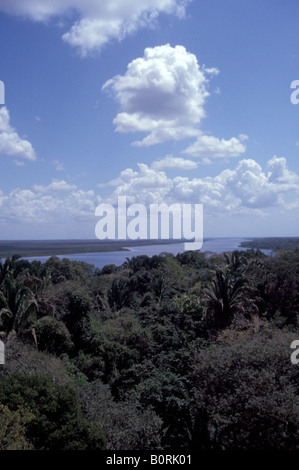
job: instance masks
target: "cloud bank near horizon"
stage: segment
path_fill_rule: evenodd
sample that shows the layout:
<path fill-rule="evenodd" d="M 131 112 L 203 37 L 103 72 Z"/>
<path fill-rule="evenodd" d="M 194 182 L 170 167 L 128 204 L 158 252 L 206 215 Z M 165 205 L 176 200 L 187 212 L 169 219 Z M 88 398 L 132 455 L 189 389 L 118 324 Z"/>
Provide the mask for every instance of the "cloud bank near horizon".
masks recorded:
<path fill-rule="evenodd" d="M 288 170 L 286 158 L 275 156 L 268 161 L 266 171 L 254 159 L 242 159 L 233 170 L 225 169 L 214 177 L 190 178 L 182 176 L 171 178 L 162 170 L 140 163 L 137 170 L 129 168 L 121 172 L 118 178 L 108 183 L 107 186 L 113 188 L 111 193 L 105 197 L 92 190 L 83 190 L 64 180 L 54 180 L 48 185 L 35 185 L 29 189 L 15 189 L 7 194 L 0 192 L 1 223 L 8 227 L 17 220 L 21 230 L 23 226 L 34 227 L 49 227 L 53 224 L 67 227 L 77 223 L 81 228 L 85 225 L 91 227 L 95 225 L 95 209 L 98 204 L 104 202 L 116 205 L 118 196 L 127 196 L 127 204 L 140 203 L 146 206 L 152 203 L 202 203 L 204 207 L 204 214 L 207 216 L 216 214 L 229 216 L 254 214 L 260 216 L 266 215 L 268 210 L 275 208 L 290 214 L 299 210 L 299 174 Z"/>

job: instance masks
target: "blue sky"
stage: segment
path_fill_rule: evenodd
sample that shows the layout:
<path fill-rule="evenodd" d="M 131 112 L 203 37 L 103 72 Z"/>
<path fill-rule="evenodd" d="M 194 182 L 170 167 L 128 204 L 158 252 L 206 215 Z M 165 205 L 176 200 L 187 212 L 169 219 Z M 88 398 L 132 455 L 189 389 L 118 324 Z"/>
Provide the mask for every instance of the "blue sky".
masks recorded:
<path fill-rule="evenodd" d="M 95 207 L 102 202 L 116 203 L 118 195 L 126 195 L 129 203 L 138 202 L 146 205 L 156 202 L 202 203 L 204 207 L 204 236 L 298 236 L 299 202 L 299 106 L 291 103 L 291 83 L 299 78 L 299 41 L 298 20 L 299 6 L 297 0 L 224 0 L 0 0 L 0 80 L 5 84 L 5 101 L 0 108 L 0 239 L 95 238 Z"/>

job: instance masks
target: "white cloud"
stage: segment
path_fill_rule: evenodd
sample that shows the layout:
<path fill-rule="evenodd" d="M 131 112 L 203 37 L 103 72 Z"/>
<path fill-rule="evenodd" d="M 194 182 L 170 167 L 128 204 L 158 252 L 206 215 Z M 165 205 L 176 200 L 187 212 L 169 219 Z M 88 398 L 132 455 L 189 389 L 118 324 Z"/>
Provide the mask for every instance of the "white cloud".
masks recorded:
<path fill-rule="evenodd" d="M 244 159 L 238 163 L 234 170 L 226 169 L 214 177 L 192 178 L 179 176 L 172 179 L 167 176 L 165 172 L 158 168 L 150 167 L 144 164 L 138 164 L 139 172 L 128 168 L 110 185 L 117 187 L 106 201 L 116 203 L 118 195 L 125 195 L 129 204 L 136 202 L 147 204 L 164 202 L 170 204 L 175 202 L 182 203 L 203 203 L 206 213 L 239 213 L 262 212 L 269 208 L 278 207 L 288 209 L 299 203 L 299 176 L 288 170 L 285 158 L 274 157 L 267 163 L 271 171 L 266 173 L 254 159 Z M 292 194 L 295 198 L 291 205 L 287 204 L 286 198 Z"/>
<path fill-rule="evenodd" d="M 116 187 L 121 184 L 125 184 L 123 183 L 128 182 L 133 178 L 138 175 L 138 172 L 131 170 L 133 169 L 127 168 L 129 169 L 126 169 L 121 172 L 119 177 L 106 183 L 100 183 L 96 186 L 100 188 L 111 187 Z"/>
<path fill-rule="evenodd" d="M 101 198 L 92 190 L 86 191 L 77 188 L 62 181 L 56 181 L 46 186 L 36 185 L 31 189 L 15 189 L 6 195 L 1 191 L 0 196 L 1 220 L 10 223 L 14 221 L 21 225 L 26 224 L 44 224 L 50 228 L 52 224 L 63 224 L 67 226 L 71 221 L 76 220 L 80 221 L 87 220 L 94 222 L 94 212 L 95 208 L 99 203 Z"/>
<path fill-rule="evenodd" d="M 173 184 L 171 180 L 166 176 L 165 172 L 156 170 L 147 166 L 146 164 L 140 163 L 138 165 L 139 171 L 134 171 L 129 168 L 121 172 L 120 176 L 106 185 L 107 186 L 114 186 L 116 188 L 110 196 L 106 198 L 106 202 L 113 203 L 111 204 L 117 203 L 117 196 L 126 196 L 129 204 L 133 203 L 137 201 L 146 204 L 160 201 L 169 194 Z"/>
<path fill-rule="evenodd" d="M 14 15 L 29 17 L 35 21 L 46 21 L 53 16 L 57 15 L 61 15 L 70 11 L 71 11 L 71 7 L 75 7 L 76 1 L 66 0 L 1 0 L 0 5 L 0 9 L 6 13 Z"/>
<path fill-rule="evenodd" d="M 204 163 L 210 163 L 212 159 L 219 158 L 226 159 L 234 157 L 238 157 L 246 152 L 246 146 L 242 142 L 248 137 L 240 134 L 239 138 L 233 137 L 227 140 L 218 138 L 213 136 L 204 135 L 200 135 L 195 142 L 185 149 L 183 152 L 184 153 L 196 158 L 201 158 Z"/>
<path fill-rule="evenodd" d="M 31 144 L 28 140 L 21 138 L 16 131 L 10 124 L 10 117 L 8 109 L 5 106 L 0 108 L 0 154 L 4 154 L 28 160 L 36 160 L 35 152 Z"/>
<path fill-rule="evenodd" d="M 105 83 L 102 89 L 112 92 L 121 109 L 113 121 L 117 132 L 128 133 L 142 133 L 147 135 L 142 139 L 132 143 L 136 146 L 148 146 L 169 141 L 177 141 L 189 138 L 196 138 L 195 142 L 188 146 L 184 152 L 192 157 L 201 158 L 204 163 L 208 163 L 214 158 L 226 158 L 237 157 L 245 153 L 246 147 L 242 142 L 248 138 L 242 134 L 239 138 L 233 137 L 228 140 L 202 134 L 200 127 L 205 116 L 205 106 L 206 100 L 209 95 L 208 86 L 211 77 L 219 72 L 217 68 L 207 68 L 198 64 L 196 56 L 188 51 L 182 46 L 172 47 L 168 44 L 151 48 L 146 48 L 143 56 L 132 61 L 128 66 L 125 74 L 116 76 Z"/>
<path fill-rule="evenodd" d="M 75 16 L 77 20 L 72 26 L 62 37 L 64 41 L 78 48 L 82 56 L 92 51 L 98 51 L 108 42 L 112 40 L 121 40 L 128 35 L 142 28 L 154 25 L 160 13 L 172 14 L 182 18 L 185 13 L 185 7 L 192 0 L 77 0 L 0 0 L 0 9 L 6 13 L 28 17 L 36 21 L 47 21 L 52 18 L 67 16 L 71 18 Z"/>
<path fill-rule="evenodd" d="M 52 161 L 53 165 L 55 165 L 56 172 L 57 171 L 63 171 L 65 170 L 64 165 L 64 164 L 57 159 L 56 159 Z"/>
<path fill-rule="evenodd" d="M 24 161 L 20 161 L 16 160 L 15 162 L 16 166 L 25 166 L 25 165 Z"/>
<path fill-rule="evenodd" d="M 276 206 L 283 202 L 280 198 L 280 194 L 275 185 L 271 184 L 270 180 L 256 161 L 251 159 L 241 160 L 235 170 L 229 173 L 223 174 L 223 180 L 229 192 L 240 201 L 240 206 L 250 208 L 262 208 L 272 206 Z"/>
<path fill-rule="evenodd" d="M 190 170 L 197 168 L 198 164 L 198 163 L 191 160 L 186 159 L 178 157 L 175 157 L 171 155 L 167 155 L 167 156 L 160 160 L 155 161 L 151 164 L 151 168 L 155 169 L 156 170 L 171 169 Z"/>
<path fill-rule="evenodd" d="M 59 180 L 55 179 L 48 186 L 38 185 L 34 185 L 33 188 L 36 192 L 40 193 L 55 192 L 68 191 L 77 189 L 77 186 L 75 185 L 70 184 L 63 180 Z"/>
<path fill-rule="evenodd" d="M 172 47 L 168 44 L 151 48 L 145 48 L 144 57 L 137 58 L 129 64 L 125 76 L 118 75 L 104 83 L 103 89 L 112 91 L 122 110 L 113 121 L 118 132 L 143 132 L 149 134 L 141 141 L 134 142 L 137 145 L 151 145 L 169 140 L 178 140 L 188 137 L 196 136 L 198 132 L 197 126 L 205 116 L 204 105 L 206 99 L 209 94 L 207 88 L 209 75 L 218 73 L 218 69 L 209 69 L 199 66 L 195 55 L 186 51 L 185 47 L 181 46 Z"/>
<path fill-rule="evenodd" d="M 92 190 L 83 190 L 62 180 L 55 180 L 45 186 L 36 185 L 29 189 L 17 188 L 6 194 L 0 190 L 0 208 L 1 212 L 0 225 L 2 236 L 13 238 L 32 237 L 33 232 L 36 237 L 49 238 L 86 238 L 93 237 L 96 222 L 95 209 L 100 202 L 117 203 L 117 196 L 127 196 L 127 204 L 140 203 L 147 205 L 151 203 L 203 203 L 205 217 L 210 217 L 216 229 L 218 220 L 238 216 L 243 216 L 248 227 L 248 218 L 252 216 L 252 221 L 271 221 L 277 225 L 273 218 L 273 210 L 279 219 L 279 210 L 284 220 L 297 220 L 299 207 L 299 175 L 289 170 L 285 158 L 275 156 L 267 162 L 267 172 L 254 159 L 244 159 L 238 163 L 234 169 L 227 169 L 214 176 L 188 178 L 180 176 L 173 178 L 168 177 L 165 171 L 140 163 L 136 171 L 129 168 L 121 172 L 120 176 L 109 184 L 113 189 L 109 196 L 102 198 Z M 268 217 L 268 219 L 254 219 L 255 216 Z"/>
<path fill-rule="evenodd" d="M 299 184 L 299 178 L 297 174 L 288 170 L 287 165 L 286 159 L 283 157 L 278 157 L 275 155 L 272 159 L 268 161 L 268 167 L 270 171 L 268 175 L 269 181 L 277 185 L 281 188 L 284 187 L 288 190 L 291 189 L 298 190 Z"/>

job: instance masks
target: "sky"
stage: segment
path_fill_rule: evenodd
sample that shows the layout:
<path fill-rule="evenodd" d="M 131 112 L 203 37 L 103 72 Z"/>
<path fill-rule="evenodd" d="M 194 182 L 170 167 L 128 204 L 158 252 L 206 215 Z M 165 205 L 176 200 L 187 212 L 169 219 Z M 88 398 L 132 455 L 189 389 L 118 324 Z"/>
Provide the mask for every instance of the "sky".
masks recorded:
<path fill-rule="evenodd" d="M 299 0 L 116 0 L 0 0 L 0 239 L 94 239 L 96 223 L 95 208 L 102 203 L 116 204 L 119 196 L 126 196 L 128 204 L 203 204 L 203 237 L 244 237 L 299 236 L 299 80 Z"/>

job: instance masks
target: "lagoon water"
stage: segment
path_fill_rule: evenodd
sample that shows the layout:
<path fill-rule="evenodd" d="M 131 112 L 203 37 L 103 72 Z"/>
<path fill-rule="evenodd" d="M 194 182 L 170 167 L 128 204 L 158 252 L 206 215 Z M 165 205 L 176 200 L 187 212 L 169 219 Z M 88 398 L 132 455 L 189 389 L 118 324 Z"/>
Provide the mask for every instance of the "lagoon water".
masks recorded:
<path fill-rule="evenodd" d="M 145 255 L 149 256 L 158 255 L 162 253 L 170 253 L 174 255 L 184 252 L 184 243 L 174 243 L 172 244 L 139 246 L 127 248 L 129 251 L 106 252 L 78 254 L 58 255 L 59 259 L 67 258 L 73 261 L 82 261 L 93 265 L 97 268 L 101 268 L 106 265 L 113 264 L 120 266 L 125 262 L 127 258 L 131 258 L 134 256 Z M 213 238 L 204 241 L 201 251 L 206 252 L 219 253 L 237 250 L 243 251 L 248 248 L 240 248 L 240 243 L 249 239 L 241 238 Z M 40 256 L 38 257 L 30 257 L 24 258 L 29 261 L 38 260 L 44 263 L 50 256 Z M 271 250 L 260 250 L 267 254 L 271 254 Z"/>

